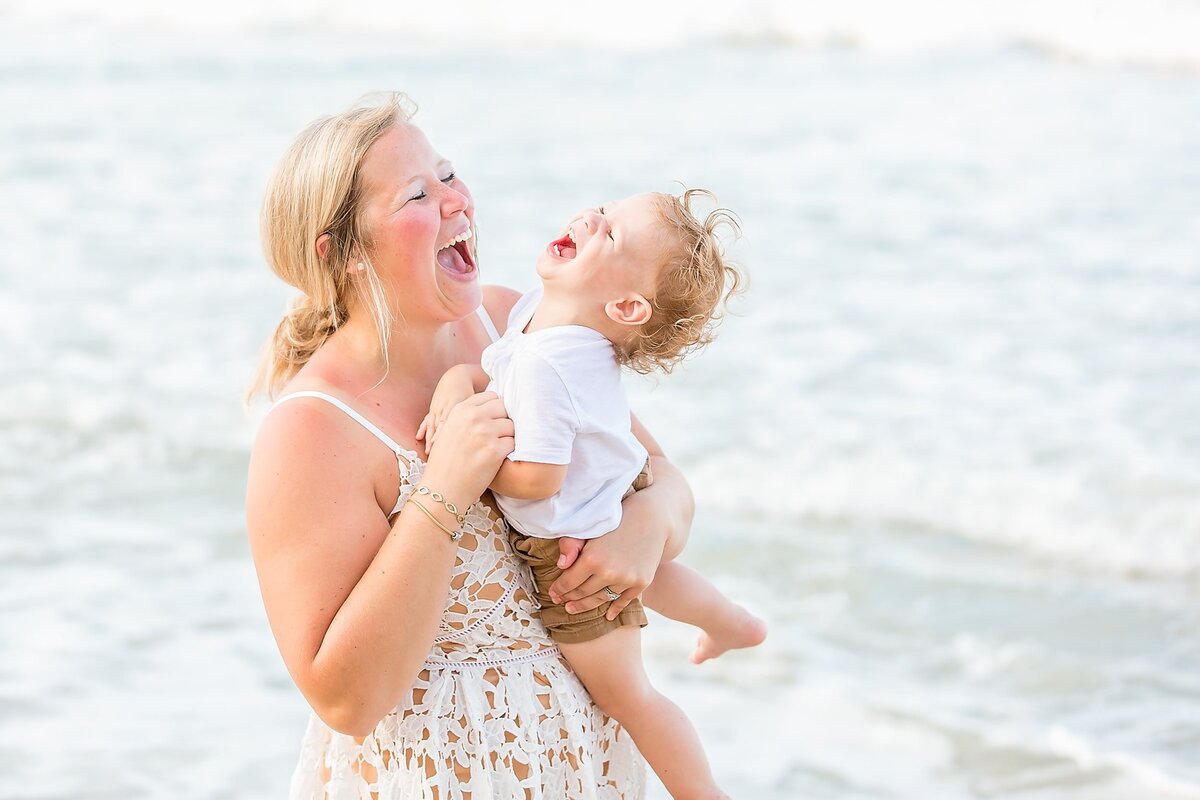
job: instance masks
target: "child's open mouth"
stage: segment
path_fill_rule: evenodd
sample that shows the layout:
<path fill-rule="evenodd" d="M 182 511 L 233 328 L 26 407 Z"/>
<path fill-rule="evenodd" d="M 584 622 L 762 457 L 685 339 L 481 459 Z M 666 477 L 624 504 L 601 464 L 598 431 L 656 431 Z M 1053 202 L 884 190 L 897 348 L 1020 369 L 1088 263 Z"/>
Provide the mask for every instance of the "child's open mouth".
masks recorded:
<path fill-rule="evenodd" d="M 437 251 L 436 256 L 437 261 L 444 270 L 457 276 L 470 276 L 476 268 L 468 241 L 473 237 L 473 230 L 469 228 L 445 244 Z"/>
<path fill-rule="evenodd" d="M 568 231 L 563 236 L 549 244 L 547 248 L 552 255 L 564 260 L 570 260 L 576 257 L 577 251 L 577 245 L 574 239 L 572 231 L 568 227 Z"/>

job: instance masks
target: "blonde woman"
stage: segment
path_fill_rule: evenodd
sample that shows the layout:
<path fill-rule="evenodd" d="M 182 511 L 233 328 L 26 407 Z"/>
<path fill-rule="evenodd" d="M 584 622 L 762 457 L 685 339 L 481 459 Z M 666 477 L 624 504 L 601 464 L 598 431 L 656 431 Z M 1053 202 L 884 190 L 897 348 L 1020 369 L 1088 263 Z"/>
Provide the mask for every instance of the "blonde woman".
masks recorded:
<path fill-rule="evenodd" d="M 510 548 L 503 523 L 485 490 L 513 445 L 513 427 L 496 395 L 480 393 L 450 410 L 427 461 L 418 456 L 415 436 L 440 376 L 455 364 L 478 364 L 482 349 L 495 339 L 518 293 L 478 284 L 473 203 L 467 187 L 415 126 L 404 96 L 392 94 L 312 123 L 288 149 L 268 187 L 261 218 L 269 266 L 302 294 L 275 332 L 257 388 L 278 399 L 261 426 L 252 453 L 247 494 L 248 533 L 268 617 L 287 669 L 313 710 L 290 792 L 293 798 L 400 800 L 641 798 L 645 769 L 627 734 L 596 708 L 538 620 L 531 577 Z M 656 482 L 627 499 L 619 529 L 586 545 L 554 588 L 575 612 L 595 608 L 619 593 L 618 612 L 648 585 L 660 560 L 679 552 L 691 521 L 692 493 L 637 420 L 634 431 L 650 453 Z"/>

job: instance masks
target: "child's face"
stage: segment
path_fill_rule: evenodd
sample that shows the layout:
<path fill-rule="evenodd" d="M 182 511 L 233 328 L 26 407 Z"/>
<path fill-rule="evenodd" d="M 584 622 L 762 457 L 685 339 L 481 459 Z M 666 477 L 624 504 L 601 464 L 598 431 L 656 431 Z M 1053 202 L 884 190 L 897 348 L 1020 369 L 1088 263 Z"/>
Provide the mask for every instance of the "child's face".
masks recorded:
<path fill-rule="evenodd" d="M 619 201 L 610 201 L 595 209 L 585 209 L 571 220 L 562 236 L 547 245 L 537 262 L 537 271 L 547 288 L 602 305 L 632 293 L 652 298 L 656 283 L 658 266 L 663 254 L 663 226 L 658 209 L 660 195 L 645 192 Z"/>

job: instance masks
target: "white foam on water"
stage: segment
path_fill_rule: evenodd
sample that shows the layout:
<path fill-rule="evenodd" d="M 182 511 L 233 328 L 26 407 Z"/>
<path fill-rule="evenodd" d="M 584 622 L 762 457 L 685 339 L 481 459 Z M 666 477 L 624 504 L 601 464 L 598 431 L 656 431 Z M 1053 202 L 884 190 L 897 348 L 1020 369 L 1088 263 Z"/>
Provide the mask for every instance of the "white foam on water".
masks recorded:
<path fill-rule="evenodd" d="M 434 4 L 381 2 L 332 3 L 322 0 L 261 3 L 215 2 L 200 4 L 164 4 L 148 0 L 95 4 L 80 0 L 45 0 L 36 4 L 13 2 L 0 9 L 0 18 L 12 23 L 75 23 L 132 26 L 146 30 L 339 32 L 466 48 L 575 47 L 660 48 L 707 41 L 814 46 L 851 46 L 884 53 L 906 53 L 947 49 L 1024 45 L 1062 57 L 1106 63 L 1200 68 L 1200 4 L 1191 0 L 1145 2 L 1101 0 L 1019 0 L 1003 3 L 921 0 L 900 4 L 878 0 L 855 0 L 839 3 L 748 0 L 704 5 L 680 2 L 647 4 L 633 0 L 610 0 L 599 14 L 593 7 L 532 0 L 516 8 L 482 0 L 456 2 L 452 15 Z"/>
<path fill-rule="evenodd" d="M 762 536 L 776 537 L 776 525 L 792 526 L 835 521 L 854 527 L 903 526 L 950 532 L 978 541 L 1020 548 L 1040 556 L 1123 575 L 1190 578 L 1200 575 L 1200 499 L 1195 489 L 1122 508 L 1096 504 L 1088 476 L 1051 469 L 967 469 L 896 453 L 833 456 L 821 453 L 781 455 L 773 458 L 748 453 L 727 455 L 697 465 L 690 473 L 705 490 L 700 501 L 706 509 L 733 517 L 752 515 L 762 520 Z M 756 500 L 764 496 L 778 499 L 767 509 Z"/>

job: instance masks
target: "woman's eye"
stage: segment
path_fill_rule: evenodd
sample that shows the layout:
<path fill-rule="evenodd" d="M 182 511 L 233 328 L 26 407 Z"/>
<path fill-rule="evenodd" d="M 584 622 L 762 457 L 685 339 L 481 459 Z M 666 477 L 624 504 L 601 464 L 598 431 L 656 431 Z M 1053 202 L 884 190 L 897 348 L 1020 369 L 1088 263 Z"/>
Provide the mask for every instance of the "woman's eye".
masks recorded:
<path fill-rule="evenodd" d="M 423 199 L 426 195 L 425 191 L 420 191 L 412 196 L 409 200 L 418 200 Z"/>

